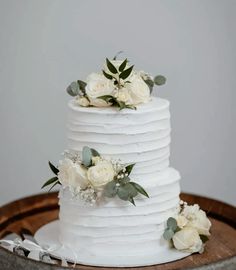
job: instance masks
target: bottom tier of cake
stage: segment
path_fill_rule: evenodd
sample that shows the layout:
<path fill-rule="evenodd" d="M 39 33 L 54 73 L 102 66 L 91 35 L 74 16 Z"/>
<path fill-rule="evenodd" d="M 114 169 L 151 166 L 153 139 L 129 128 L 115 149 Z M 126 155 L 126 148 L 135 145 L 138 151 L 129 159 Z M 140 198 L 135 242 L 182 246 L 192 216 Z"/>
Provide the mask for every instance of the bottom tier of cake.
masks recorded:
<path fill-rule="evenodd" d="M 84 264 L 115 266 L 134 265 L 141 265 L 152 264 L 162 260 L 160 256 L 169 252 L 168 242 L 163 239 L 163 234 L 166 224 L 166 220 L 170 217 L 176 215 L 179 209 L 179 196 L 180 190 L 179 181 L 180 177 L 178 171 L 172 168 L 168 168 L 158 174 L 156 180 L 141 183 L 148 193 L 150 198 L 146 198 L 142 196 L 136 197 L 136 207 L 129 202 L 123 201 L 118 198 L 106 199 L 102 200 L 98 205 L 88 205 L 72 196 L 71 192 L 67 189 L 61 189 L 59 196 L 60 213 L 59 214 L 59 234 L 58 239 L 63 246 L 68 248 L 76 254 L 77 261 Z"/>

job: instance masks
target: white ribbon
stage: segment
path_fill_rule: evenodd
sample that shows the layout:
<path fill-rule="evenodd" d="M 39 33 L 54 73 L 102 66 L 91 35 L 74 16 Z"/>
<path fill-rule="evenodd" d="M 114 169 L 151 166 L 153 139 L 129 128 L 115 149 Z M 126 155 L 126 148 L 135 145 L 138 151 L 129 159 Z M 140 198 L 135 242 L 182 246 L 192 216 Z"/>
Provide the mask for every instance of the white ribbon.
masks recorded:
<path fill-rule="evenodd" d="M 12 252 L 13 252 L 14 248 L 17 247 L 21 247 L 29 251 L 30 252 L 28 256 L 27 257 L 35 260 L 40 261 L 40 253 L 46 253 L 50 255 L 53 251 L 55 251 L 60 248 L 56 245 L 53 245 L 49 247 L 42 247 L 39 245 L 27 239 L 23 240 L 23 241 L 17 237 L 14 241 L 10 240 L 4 240 L 6 239 L 0 240 L 0 244 L 7 244 L 7 246 L 6 248 Z M 68 264 L 65 258 L 63 257 L 61 257 L 61 266 L 68 266 Z M 53 261 L 51 262 L 54 264 L 57 262 Z"/>

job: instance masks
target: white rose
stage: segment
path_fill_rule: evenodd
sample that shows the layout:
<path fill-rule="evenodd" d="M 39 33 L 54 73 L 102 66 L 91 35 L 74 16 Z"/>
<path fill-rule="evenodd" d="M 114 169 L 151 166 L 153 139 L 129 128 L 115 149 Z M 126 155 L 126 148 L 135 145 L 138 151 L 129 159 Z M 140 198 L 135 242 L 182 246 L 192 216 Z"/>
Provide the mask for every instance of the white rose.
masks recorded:
<path fill-rule="evenodd" d="M 115 173 L 112 165 L 109 161 L 103 160 L 99 162 L 94 166 L 90 167 L 88 170 L 88 178 L 93 187 L 98 188 L 103 186 L 114 179 Z"/>
<path fill-rule="evenodd" d="M 134 73 L 129 79 L 130 83 L 127 83 L 126 86 L 129 90 L 131 97 L 133 101 L 133 105 L 136 105 L 142 103 L 147 103 L 150 99 L 150 91 L 148 86 L 144 81 L 138 74 Z"/>
<path fill-rule="evenodd" d="M 80 164 L 76 164 L 72 162 L 73 161 L 67 158 L 62 161 L 61 161 L 59 166 L 58 169 L 59 169 L 58 178 L 62 185 L 74 188 L 79 188 L 83 189 L 87 187 L 89 183 L 87 177 L 87 172 Z"/>
<path fill-rule="evenodd" d="M 203 244 L 198 233 L 194 228 L 186 227 L 181 230 L 175 233 L 172 239 L 175 247 L 178 250 L 189 252 L 201 252 L 202 248 L 203 248 Z"/>
<path fill-rule="evenodd" d="M 117 90 L 118 91 L 116 97 L 118 101 L 123 102 L 128 105 L 128 104 L 131 105 L 133 104 L 133 101 L 130 94 L 129 90 L 127 88 L 124 88 Z"/>
<path fill-rule="evenodd" d="M 191 219 L 195 219 L 196 214 L 199 212 L 200 208 L 198 204 L 193 204 L 195 205 L 185 205 L 183 209 L 182 214 L 184 216 L 188 219 L 191 220 Z"/>
<path fill-rule="evenodd" d="M 102 107 L 111 106 L 107 102 L 101 99 L 98 99 L 99 96 L 109 95 L 113 95 L 112 94 L 114 90 L 114 85 L 112 81 L 106 78 L 101 74 L 93 73 L 89 75 L 87 79 L 87 84 L 85 89 L 91 105 L 98 107 Z"/>
<path fill-rule="evenodd" d="M 93 155 L 92 159 L 92 163 L 93 165 L 97 165 L 98 162 L 101 161 L 101 157 L 97 156 L 94 157 Z"/>
<path fill-rule="evenodd" d="M 182 229 L 183 227 L 187 225 L 188 221 L 184 216 L 180 215 L 178 215 L 176 219 L 178 227 Z"/>
<path fill-rule="evenodd" d="M 83 97 L 79 97 L 77 98 L 76 99 L 76 103 L 81 106 L 84 107 L 88 107 L 90 104 L 87 98 Z"/>
<path fill-rule="evenodd" d="M 188 222 L 188 226 L 190 226 L 194 228 L 198 231 L 199 234 L 204 235 L 210 235 L 209 229 L 210 231 L 211 224 L 210 220 L 207 218 L 206 214 L 203 210 L 199 210 L 195 215 L 194 219 Z"/>

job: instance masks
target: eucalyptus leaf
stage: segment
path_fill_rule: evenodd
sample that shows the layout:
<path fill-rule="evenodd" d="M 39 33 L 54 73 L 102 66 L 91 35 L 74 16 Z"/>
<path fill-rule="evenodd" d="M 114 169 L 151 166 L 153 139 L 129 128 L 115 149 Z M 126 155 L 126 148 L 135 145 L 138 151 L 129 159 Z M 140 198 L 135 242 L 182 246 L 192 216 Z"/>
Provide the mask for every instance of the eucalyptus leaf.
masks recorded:
<path fill-rule="evenodd" d="M 100 157 L 100 155 L 97 150 L 96 150 L 92 148 L 91 147 L 92 156 L 95 157 Z"/>
<path fill-rule="evenodd" d="M 167 241 L 171 240 L 174 235 L 174 233 L 171 229 L 167 228 L 164 232 L 163 236 L 165 240 L 169 240 Z"/>
<path fill-rule="evenodd" d="M 133 65 L 127 69 L 123 71 L 119 74 L 119 77 L 124 80 L 127 78 L 128 78 L 132 71 L 134 66 Z"/>
<path fill-rule="evenodd" d="M 121 64 L 119 67 L 119 71 L 122 72 L 125 68 L 127 64 L 127 59 L 125 59 Z"/>
<path fill-rule="evenodd" d="M 130 178 L 127 176 L 124 177 L 120 179 L 119 178 L 119 182 L 122 184 L 125 184 L 129 182 L 130 182 Z"/>
<path fill-rule="evenodd" d="M 107 73 L 103 70 L 102 71 L 104 76 L 108 79 L 112 80 L 113 78 L 113 76 Z"/>
<path fill-rule="evenodd" d="M 166 78 L 165 77 L 161 75 L 157 75 L 156 77 L 155 75 L 154 82 L 155 84 L 160 86 L 161 85 L 165 84 L 166 82 Z"/>
<path fill-rule="evenodd" d="M 84 146 L 82 152 L 82 162 L 84 166 L 89 167 L 91 165 L 92 157 L 92 153 L 91 149 L 87 146 Z"/>
<path fill-rule="evenodd" d="M 105 196 L 111 198 L 115 196 L 116 196 L 118 189 L 117 184 L 116 186 L 117 182 L 115 181 L 110 181 L 112 182 L 107 183 L 104 188 L 104 192 L 103 190 Z"/>
<path fill-rule="evenodd" d="M 48 163 L 50 168 L 55 175 L 57 175 L 59 172 L 58 168 L 57 168 L 49 161 Z"/>
<path fill-rule="evenodd" d="M 126 174 L 127 172 L 129 176 L 131 172 L 132 171 L 134 166 L 135 166 L 135 162 L 134 164 L 131 164 L 125 167 L 126 169 Z"/>
<path fill-rule="evenodd" d="M 167 223 L 167 227 L 173 231 L 175 232 L 177 228 L 177 222 L 175 218 L 171 217 L 169 219 L 168 217 Z"/>
<path fill-rule="evenodd" d="M 72 96 L 76 96 L 79 95 L 79 86 L 77 82 L 72 82 L 67 88 L 66 90 L 68 94 Z"/>
<path fill-rule="evenodd" d="M 122 200 L 126 201 L 129 200 L 130 197 L 129 190 L 125 188 L 125 184 L 124 186 L 119 186 L 117 192 L 118 197 Z"/>
<path fill-rule="evenodd" d="M 147 197 L 148 199 L 149 197 L 149 196 L 147 192 L 145 191 L 143 187 L 138 184 L 134 182 L 130 182 L 130 183 L 137 191 L 138 192 L 143 195 Z"/>
<path fill-rule="evenodd" d="M 125 184 L 124 187 L 129 193 L 129 197 L 134 197 L 138 195 L 138 192 L 136 188 L 129 182 Z"/>
<path fill-rule="evenodd" d="M 106 64 L 110 72 L 114 74 L 117 74 L 118 72 L 115 66 L 110 62 L 108 58 L 106 58 Z"/>
<path fill-rule="evenodd" d="M 46 181 L 41 188 L 42 189 L 47 186 L 52 184 L 58 181 L 58 177 L 54 176 L 56 177 L 53 177 Z"/>

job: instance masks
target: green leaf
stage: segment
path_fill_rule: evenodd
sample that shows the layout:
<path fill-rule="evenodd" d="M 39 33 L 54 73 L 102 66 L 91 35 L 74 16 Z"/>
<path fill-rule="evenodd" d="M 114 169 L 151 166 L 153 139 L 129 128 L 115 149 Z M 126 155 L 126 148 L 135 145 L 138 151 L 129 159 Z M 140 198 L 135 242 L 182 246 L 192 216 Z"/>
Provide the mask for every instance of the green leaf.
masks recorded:
<path fill-rule="evenodd" d="M 131 183 L 132 182 L 129 182 L 125 184 L 124 187 L 129 193 L 129 197 L 136 197 L 138 195 L 138 191 L 137 190 Z"/>
<path fill-rule="evenodd" d="M 125 184 L 124 186 L 119 186 L 117 192 L 118 197 L 122 200 L 127 201 L 128 201 L 130 197 L 129 190 L 125 188 Z"/>
<path fill-rule="evenodd" d="M 129 176 L 132 171 L 134 166 L 135 166 L 135 162 L 134 164 L 131 164 L 125 167 L 126 171 L 126 174 L 127 172 Z"/>
<path fill-rule="evenodd" d="M 126 104 L 122 101 L 120 101 L 116 100 L 117 103 L 120 110 L 124 109 L 125 107 L 126 109 Z"/>
<path fill-rule="evenodd" d="M 59 181 L 56 181 L 50 188 L 48 191 L 49 192 L 58 184 L 62 185 L 61 184 Z"/>
<path fill-rule="evenodd" d="M 163 236 L 165 240 L 169 241 L 170 240 L 171 240 L 174 235 L 174 233 L 171 229 L 167 228 L 164 232 Z"/>
<path fill-rule="evenodd" d="M 132 196 L 131 198 L 130 196 L 129 201 L 135 206 L 136 206 L 135 202 Z"/>
<path fill-rule="evenodd" d="M 58 181 L 58 177 L 54 176 L 56 177 L 51 178 L 45 182 L 41 188 L 42 189 L 47 186 L 52 184 L 57 181 Z"/>
<path fill-rule="evenodd" d="M 124 177 L 120 179 L 119 178 L 119 183 L 123 184 L 124 185 L 129 182 L 130 182 L 130 178 L 127 176 Z"/>
<path fill-rule="evenodd" d="M 145 191 L 143 187 L 138 184 L 134 182 L 130 182 L 130 183 L 137 191 L 138 192 L 143 195 L 147 197 L 148 199 L 149 197 L 149 196 L 147 192 Z"/>
<path fill-rule="evenodd" d="M 167 227 L 170 229 L 174 232 L 175 232 L 178 226 L 177 227 L 177 222 L 175 218 L 171 217 L 169 219 L 168 217 L 167 223 Z"/>
<path fill-rule="evenodd" d="M 108 103 L 110 103 L 115 106 L 118 106 L 116 99 L 116 98 L 110 95 L 106 95 L 102 96 L 96 97 L 103 100 L 107 102 Z"/>
<path fill-rule="evenodd" d="M 117 184 L 116 186 L 117 182 L 115 181 L 110 181 L 112 182 L 107 183 L 104 188 L 104 192 L 103 190 L 105 196 L 111 198 L 115 196 L 116 196 L 118 189 Z"/>
<path fill-rule="evenodd" d="M 166 82 L 166 78 L 165 77 L 161 75 L 157 75 L 156 77 L 155 75 L 154 82 L 155 84 L 160 86 L 161 85 L 165 84 Z"/>
<path fill-rule="evenodd" d="M 127 59 L 125 59 L 121 64 L 119 67 L 119 71 L 122 72 L 125 68 L 127 64 Z"/>
<path fill-rule="evenodd" d="M 110 62 L 108 58 L 106 58 L 106 64 L 110 72 L 114 74 L 117 74 L 118 72 L 115 66 Z"/>
<path fill-rule="evenodd" d="M 103 70 L 102 71 L 104 76 L 108 79 L 112 80 L 113 78 L 113 76 L 107 73 Z"/>
<path fill-rule="evenodd" d="M 72 82 L 67 88 L 66 90 L 69 95 L 74 96 L 75 96 L 79 95 L 79 84 L 78 86 L 77 82 Z"/>
<path fill-rule="evenodd" d="M 208 236 L 204 235 L 199 235 L 203 243 L 205 243 L 209 240 Z"/>
<path fill-rule="evenodd" d="M 92 153 L 91 149 L 87 146 L 84 146 L 82 152 L 82 162 L 84 166 L 89 167 L 91 165 L 92 157 Z"/>
<path fill-rule="evenodd" d="M 58 168 L 57 168 L 49 161 L 48 163 L 50 168 L 55 175 L 57 175 L 59 172 Z"/>
<path fill-rule="evenodd" d="M 120 73 L 119 77 L 124 80 L 127 78 L 128 78 L 132 71 L 134 66 L 132 64 L 132 66 L 125 70 Z"/>
<path fill-rule="evenodd" d="M 110 95 L 102 95 L 104 96 L 100 96 L 96 98 L 102 99 L 107 102 L 109 102 L 114 99 L 114 97 Z"/>
<path fill-rule="evenodd" d="M 83 92 L 85 92 L 85 90 L 87 83 L 81 80 L 77 80 L 78 86 L 79 84 L 79 89 Z"/>
<path fill-rule="evenodd" d="M 96 156 L 100 157 L 100 153 L 99 155 L 98 151 L 94 150 L 96 149 L 91 148 L 92 156 L 94 157 L 98 157 Z"/>
<path fill-rule="evenodd" d="M 154 81 L 151 80 L 151 79 L 147 79 L 143 81 L 148 85 L 150 92 L 151 93 L 152 93 L 154 85 Z"/>

